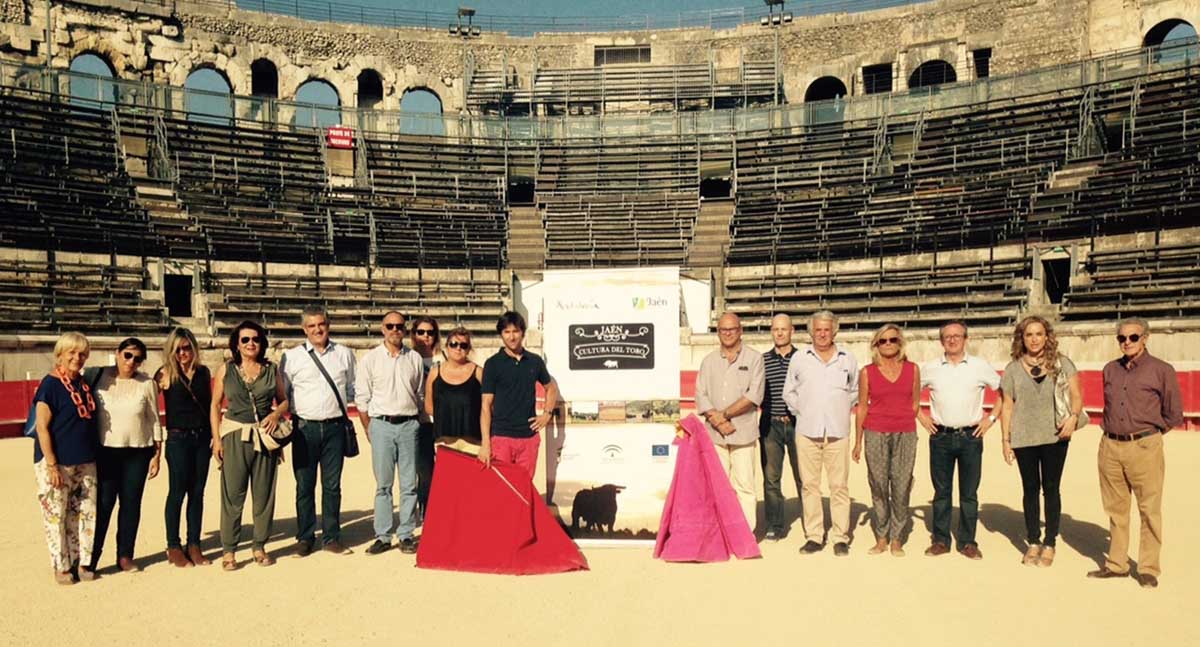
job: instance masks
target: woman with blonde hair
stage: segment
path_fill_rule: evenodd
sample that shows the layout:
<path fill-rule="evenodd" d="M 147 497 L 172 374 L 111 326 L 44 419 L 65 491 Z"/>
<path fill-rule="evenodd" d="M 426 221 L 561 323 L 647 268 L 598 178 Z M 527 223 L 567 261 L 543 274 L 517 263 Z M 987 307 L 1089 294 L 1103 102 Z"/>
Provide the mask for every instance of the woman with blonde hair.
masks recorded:
<path fill-rule="evenodd" d="M 1076 367 L 1068 358 L 1058 352 L 1058 342 L 1050 323 L 1037 315 L 1021 319 L 1014 330 L 1011 351 L 1012 361 L 1005 367 L 1001 385 L 1003 404 L 1001 419 L 1004 458 L 1009 465 L 1016 459 L 1023 484 L 1023 504 L 1028 546 L 1023 559 L 1025 565 L 1048 567 L 1053 563 L 1061 513 L 1060 483 L 1071 436 L 1077 427 L 1082 409 L 1082 399 Z M 1045 498 L 1045 536 L 1041 534 L 1039 495 Z"/>
<path fill-rule="evenodd" d="M 165 452 L 169 472 L 165 516 L 168 561 L 178 568 L 210 564 L 200 548 L 204 493 L 214 441 L 212 436 L 209 417 L 212 394 L 212 379 L 209 370 L 200 362 L 198 341 L 190 330 L 180 327 L 173 330 L 166 339 L 162 353 L 162 365 L 155 377 L 165 403 L 167 428 Z M 180 539 L 181 511 L 186 497 L 187 536 L 186 551 Z"/>
<path fill-rule="evenodd" d="M 55 581 L 63 585 L 75 584 L 74 568 L 78 568 L 78 579 L 86 581 L 96 579 L 96 573 L 91 567 L 94 544 L 98 486 L 96 469 L 97 447 L 96 401 L 91 388 L 82 377 L 83 368 L 90 354 L 90 346 L 86 336 L 76 332 L 66 332 L 58 339 L 54 348 L 55 368 L 43 378 L 34 396 L 35 429 L 34 462 L 37 490 Z"/>
<path fill-rule="evenodd" d="M 865 439 L 869 480 L 873 504 L 873 518 L 876 543 L 867 553 L 880 554 L 889 548 L 894 556 L 904 556 L 903 537 L 911 517 L 909 506 L 917 444 L 916 423 L 920 391 L 920 371 L 918 365 L 906 359 L 906 342 L 900 326 L 886 323 L 873 336 L 871 342 L 872 362 L 860 370 L 859 379 L 859 409 L 856 415 L 856 436 L 852 456 L 859 463 Z"/>

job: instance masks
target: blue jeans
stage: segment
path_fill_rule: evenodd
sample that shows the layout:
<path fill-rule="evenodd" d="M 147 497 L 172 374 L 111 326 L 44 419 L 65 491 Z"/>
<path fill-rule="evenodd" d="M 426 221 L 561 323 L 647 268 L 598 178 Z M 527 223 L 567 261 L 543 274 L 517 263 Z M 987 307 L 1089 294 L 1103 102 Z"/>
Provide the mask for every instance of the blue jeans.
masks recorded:
<path fill-rule="evenodd" d="M 340 539 L 341 482 L 344 463 L 343 453 L 346 440 L 346 433 L 341 419 L 323 422 L 293 418 L 297 422 L 293 434 L 292 451 L 292 462 L 296 483 L 297 541 L 314 543 L 317 523 L 316 514 L 316 487 L 319 469 L 322 491 L 322 542 L 327 544 Z"/>
<path fill-rule="evenodd" d="M 934 542 L 950 546 L 953 486 L 953 480 L 956 462 L 958 468 L 960 515 L 956 536 L 958 548 L 975 543 L 976 528 L 978 519 L 978 501 L 977 492 L 981 478 L 983 441 L 967 432 L 941 431 L 929 438 L 931 479 L 934 487 L 934 497 L 932 506 L 933 528 L 932 533 Z"/>
<path fill-rule="evenodd" d="M 399 424 L 392 424 L 377 418 L 372 418 L 369 427 L 373 470 L 377 484 L 374 505 L 374 527 L 376 539 L 390 544 L 393 531 L 402 539 L 412 538 L 416 525 L 417 493 L 417 476 L 416 465 L 419 423 L 413 420 Z M 399 524 L 394 524 L 392 484 L 398 470 L 399 476 Z"/>

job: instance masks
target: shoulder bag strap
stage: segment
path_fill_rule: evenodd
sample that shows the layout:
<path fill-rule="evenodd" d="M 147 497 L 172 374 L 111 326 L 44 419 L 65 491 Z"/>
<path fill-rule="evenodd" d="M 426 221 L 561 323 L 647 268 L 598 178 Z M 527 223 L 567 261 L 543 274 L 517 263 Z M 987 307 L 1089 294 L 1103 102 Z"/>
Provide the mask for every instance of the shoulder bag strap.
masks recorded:
<path fill-rule="evenodd" d="M 313 350 L 310 347 L 307 352 L 333 391 L 339 406 L 344 417 L 349 419 L 347 408 L 343 400 L 340 392 L 335 383 Z"/>

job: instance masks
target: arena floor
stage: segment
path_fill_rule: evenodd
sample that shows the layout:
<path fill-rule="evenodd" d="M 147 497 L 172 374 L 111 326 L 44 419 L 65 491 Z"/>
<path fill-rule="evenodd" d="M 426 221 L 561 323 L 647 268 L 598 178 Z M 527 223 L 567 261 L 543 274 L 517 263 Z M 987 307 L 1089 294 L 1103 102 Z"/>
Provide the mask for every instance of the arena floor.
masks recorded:
<path fill-rule="evenodd" d="M 0 503 L 0 542 L 8 584 L 0 589 L 0 645 L 256 645 L 641 645 L 645 644 L 754 645 L 1009 645 L 1013 644 L 1110 645 L 1196 645 L 1195 615 L 1200 567 L 1200 528 L 1194 495 L 1200 485 L 1200 435 L 1175 432 L 1167 438 L 1166 535 L 1161 586 L 1152 592 L 1139 589 L 1133 580 L 1099 581 L 1085 579 L 1107 548 L 1107 525 L 1100 506 L 1095 465 L 1098 431 L 1093 427 L 1078 434 L 1068 459 L 1063 485 L 1064 517 L 1058 559 L 1051 569 L 1024 568 L 1019 562 L 1023 531 L 1018 470 L 1003 464 L 994 432 L 985 452 L 979 543 L 985 559 L 974 563 L 954 553 L 935 559 L 925 557 L 930 493 L 926 444 L 921 444 L 913 499 L 917 518 L 907 557 L 868 556 L 866 465 L 851 466 L 856 540 L 849 558 L 835 558 L 830 550 L 811 557 L 796 554 L 803 541 L 798 522 L 785 542 L 763 545 L 764 559 L 708 565 L 668 564 L 653 560 L 648 549 L 589 549 L 590 572 L 526 578 L 424 571 L 413 568 L 414 558 L 395 551 L 373 557 L 362 552 L 371 539 L 372 478 L 369 461 L 361 457 L 348 463 L 344 488 L 345 537 L 357 552 L 346 557 L 319 553 L 303 560 L 293 557 L 294 483 L 288 464 L 281 473 L 274 540 L 268 547 L 280 561 L 266 570 L 250 564 L 231 574 L 215 565 L 179 571 L 164 562 L 162 514 L 167 481 L 162 474 L 148 486 L 139 543 L 141 574 L 112 574 L 110 547 L 101 581 L 62 588 L 52 582 L 35 495 L 28 439 L 0 440 L 0 472 L 5 496 Z M 214 469 L 209 484 L 205 545 L 216 558 L 217 483 Z M 799 511 L 792 497 L 788 514 Z"/>

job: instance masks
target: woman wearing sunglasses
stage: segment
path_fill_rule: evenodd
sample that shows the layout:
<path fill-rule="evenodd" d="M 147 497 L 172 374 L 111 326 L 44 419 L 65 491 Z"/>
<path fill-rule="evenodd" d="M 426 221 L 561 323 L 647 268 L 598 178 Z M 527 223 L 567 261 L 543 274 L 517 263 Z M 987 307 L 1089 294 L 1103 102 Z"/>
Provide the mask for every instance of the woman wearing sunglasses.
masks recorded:
<path fill-rule="evenodd" d="M 117 565 L 121 571 L 134 572 L 140 570 L 133 560 L 136 537 L 140 523 L 141 503 L 147 479 L 156 477 L 159 471 L 163 432 L 159 422 L 157 384 L 140 369 L 147 357 L 147 347 L 138 338 L 128 338 L 119 343 L 115 356 L 115 365 L 102 368 L 95 387 L 100 445 L 98 456 L 98 499 L 95 543 L 92 556 L 92 568 L 99 564 L 113 510 L 119 506 L 117 521 Z"/>
<path fill-rule="evenodd" d="M 89 341 L 79 332 L 67 332 L 58 339 L 54 348 L 55 368 L 41 381 L 34 397 L 36 432 L 34 462 L 37 490 L 55 581 L 63 585 L 75 584 L 73 571 L 78 566 L 78 579 L 86 581 L 95 579 L 95 572 L 91 567 L 94 543 L 97 493 L 96 462 L 97 431 L 95 396 L 81 374 L 90 352 Z"/>
<path fill-rule="evenodd" d="M 270 535 L 275 503 L 277 464 L 283 460 L 282 451 L 268 451 L 256 443 L 251 427 L 258 426 L 265 432 L 272 432 L 289 409 L 283 381 L 277 378 L 277 366 L 266 358 L 268 342 L 266 329 L 254 322 L 244 321 L 232 331 L 229 340 L 231 360 L 220 367 L 215 377 L 210 410 L 210 424 L 213 436 L 213 453 L 221 469 L 221 509 L 220 532 L 223 552 L 222 568 L 227 571 L 237 570 L 235 551 L 240 540 L 242 515 L 248 487 L 251 491 L 253 524 L 252 554 L 255 562 L 261 566 L 270 566 L 276 561 L 265 552 L 265 545 Z M 223 415 L 221 408 L 226 399 L 229 405 Z"/>
<path fill-rule="evenodd" d="M 480 425 L 482 367 L 470 359 L 471 335 L 465 328 L 459 327 L 448 333 L 444 353 L 447 360 L 434 367 L 429 374 L 425 389 L 426 396 L 424 405 L 425 413 L 433 419 L 433 434 L 439 444 L 474 455 L 478 454 L 481 438 Z"/>
<path fill-rule="evenodd" d="M 434 442 L 435 436 L 434 428 L 427 415 L 421 415 L 418 437 L 417 460 L 418 491 L 418 505 L 422 518 L 427 505 L 431 484 L 435 458 Z M 411 346 L 422 358 L 424 375 L 427 380 L 436 363 L 435 356 L 440 344 L 440 335 L 437 321 L 432 317 L 423 315 L 415 318 L 411 328 Z"/>
<path fill-rule="evenodd" d="M 856 463 L 860 461 L 865 439 L 869 483 L 872 497 L 874 530 L 877 542 L 867 553 L 880 554 L 889 548 L 893 556 L 903 556 L 904 533 L 911 516 L 909 507 L 917 445 L 916 418 L 919 409 L 920 373 L 916 364 L 906 359 L 906 341 L 900 328 L 894 324 L 885 324 L 871 337 L 872 362 L 859 371 L 859 410 L 855 417 L 856 434 L 852 457 Z"/>
<path fill-rule="evenodd" d="M 1076 431 L 1082 408 L 1081 392 L 1076 367 L 1068 358 L 1058 352 L 1058 342 L 1051 324 L 1041 317 L 1031 316 L 1021 320 L 1014 329 L 1011 352 L 1012 361 L 1005 367 L 1001 383 L 1003 410 L 1001 415 L 1002 443 L 1004 458 L 1008 464 L 1018 463 L 1023 489 L 1023 504 L 1028 546 L 1023 559 L 1024 565 L 1048 567 L 1053 563 L 1061 513 L 1060 483 L 1072 433 Z M 1045 533 L 1042 539 L 1039 495 L 1045 498 Z M 1060 402 L 1065 408 L 1060 417 Z"/>
<path fill-rule="evenodd" d="M 163 350 L 162 366 L 156 374 L 156 381 L 164 396 L 167 432 L 165 443 L 165 453 L 169 471 L 165 515 L 168 562 L 177 567 L 210 564 L 200 548 L 204 491 L 215 441 L 212 436 L 209 417 L 212 395 L 211 373 L 199 360 L 198 344 L 193 334 L 187 328 L 175 328 L 167 338 Z M 186 497 L 187 536 L 186 553 L 180 538 L 181 512 Z"/>

